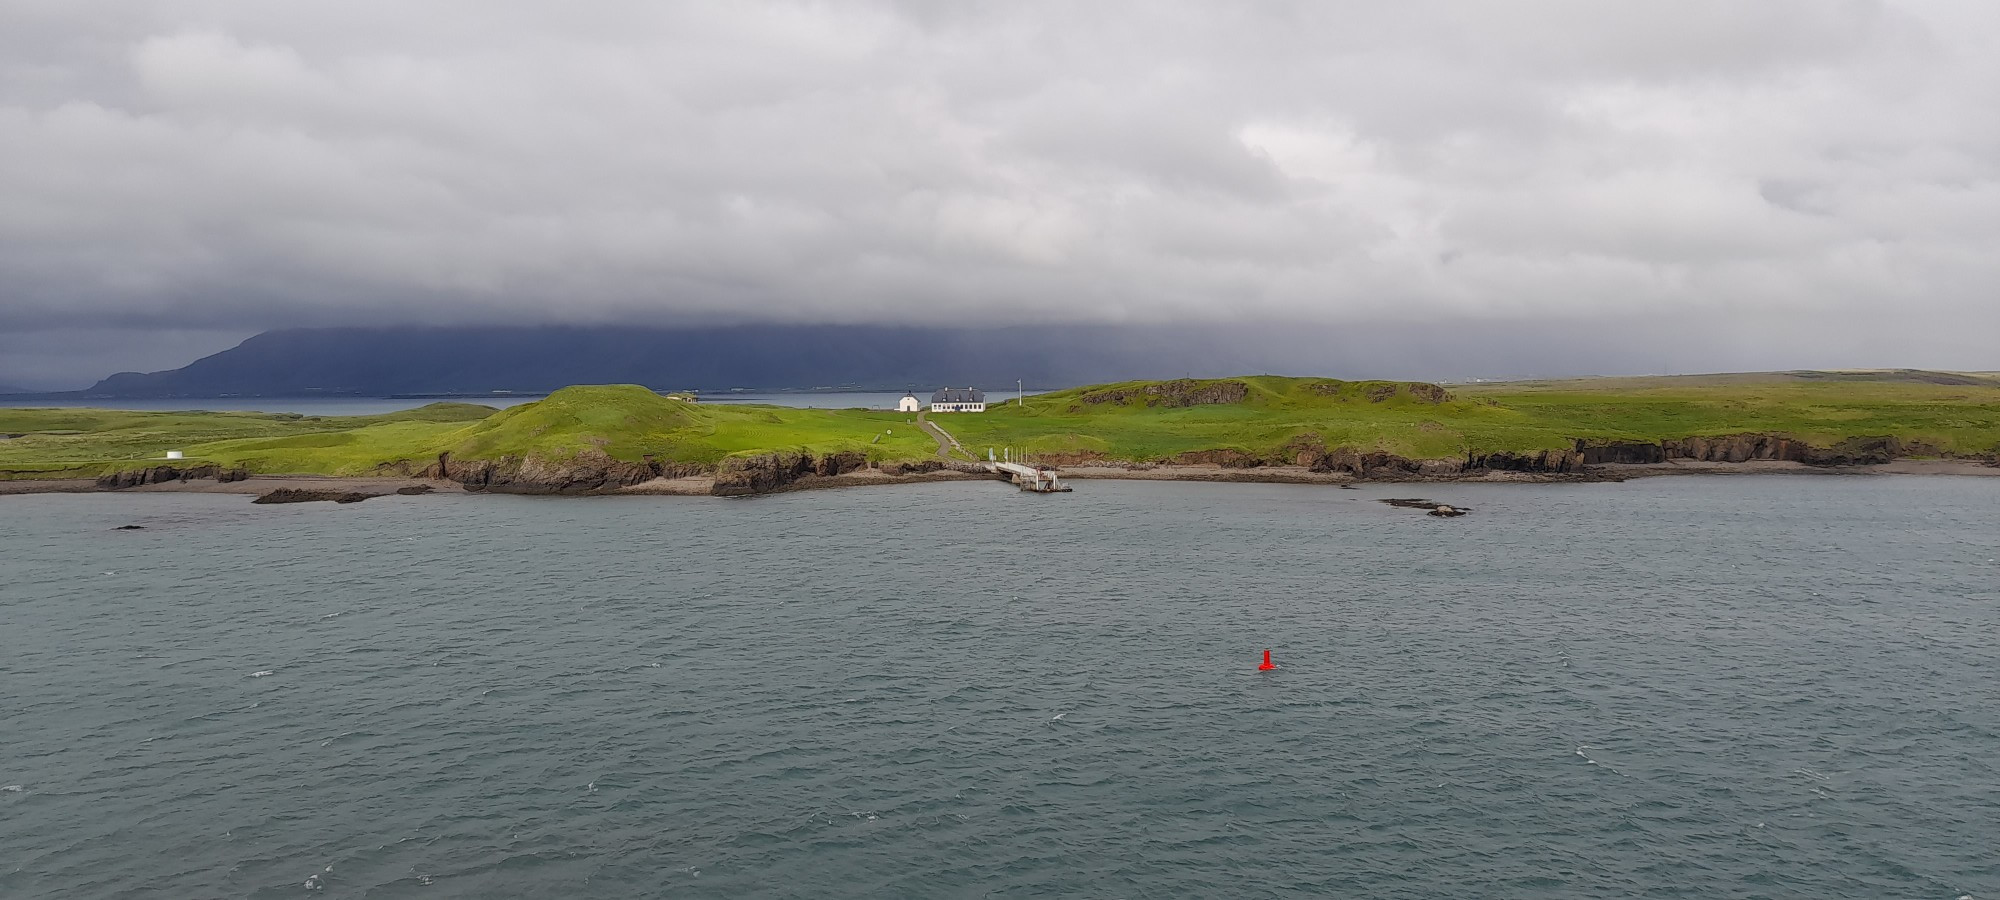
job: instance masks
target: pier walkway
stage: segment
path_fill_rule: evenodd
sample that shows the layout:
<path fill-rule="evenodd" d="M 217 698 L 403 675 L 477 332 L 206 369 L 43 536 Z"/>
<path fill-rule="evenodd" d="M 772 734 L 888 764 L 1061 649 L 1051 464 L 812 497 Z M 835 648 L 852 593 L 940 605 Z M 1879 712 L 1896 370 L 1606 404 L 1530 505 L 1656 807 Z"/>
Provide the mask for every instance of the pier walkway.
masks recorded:
<path fill-rule="evenodd" d="M 1072 489 L 1061 483 L 1054 469 L 1013 462 L 990 461 L 984 464 L 990 472 L 1009 476 L 1011 481 L 1025 491 L 1044 493 L 1067 492 Z"/>

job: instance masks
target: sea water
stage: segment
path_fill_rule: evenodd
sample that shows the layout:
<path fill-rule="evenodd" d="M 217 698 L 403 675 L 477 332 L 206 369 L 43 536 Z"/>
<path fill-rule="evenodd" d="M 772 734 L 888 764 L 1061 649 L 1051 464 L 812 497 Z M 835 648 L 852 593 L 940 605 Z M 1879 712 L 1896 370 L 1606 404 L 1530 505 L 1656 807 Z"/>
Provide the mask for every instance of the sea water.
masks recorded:
<path fill-rule="evenodd" d="M 1732 476 L 1581 485 L 1285 486 L 1077 481 L 1075 494 L 1039 497 L 980 482 L 820 491 L 749 499 L 396 496 L 354 505 L 253 506 L 236 495 L 0 496 L 0 898 L 205 897 L 2000 897 L 2000 478 Z M 1376 502 L 1418 495 L 1474 510 L 1450 520 Z M 1265 647 L 1282 668 L 1254 671 Z"/>

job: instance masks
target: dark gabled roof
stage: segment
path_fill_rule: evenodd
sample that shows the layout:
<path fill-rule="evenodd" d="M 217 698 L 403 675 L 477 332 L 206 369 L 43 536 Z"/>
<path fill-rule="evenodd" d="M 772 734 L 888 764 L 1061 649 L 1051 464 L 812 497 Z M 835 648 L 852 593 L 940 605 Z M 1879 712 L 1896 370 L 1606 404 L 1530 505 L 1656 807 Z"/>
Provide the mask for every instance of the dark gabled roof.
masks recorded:
<path fill-rule="evenodd" d="M 984 398 L 983 392 L 972 388 L 961 389 L 943 388 L 933 393 L 931 403 L 984 403 Z"/>

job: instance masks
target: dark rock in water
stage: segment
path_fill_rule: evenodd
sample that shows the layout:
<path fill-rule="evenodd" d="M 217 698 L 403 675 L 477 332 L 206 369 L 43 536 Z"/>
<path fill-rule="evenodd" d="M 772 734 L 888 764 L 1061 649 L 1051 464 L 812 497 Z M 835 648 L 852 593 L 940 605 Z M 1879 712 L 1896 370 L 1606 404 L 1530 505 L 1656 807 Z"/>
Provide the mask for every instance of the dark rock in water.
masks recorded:
<path fill-rule="evenodd" d="M 1419 509 L 1426 510 L 1428 515 L 1439 517 L 1461 517 L 1470 511 L 1471 507 L 1455 507 L 1420 498 L 1389 498 L 1378 501 L 1398 508 Z"/>
<path fill-rule="evenodd" d="M 345 491 L 326 489 L 306 489 L 284 488 L 269 492 L 255 499 L 252 503 L 261 504 L 276 504 L 327 501 L 344 504 L 355 503 L 380 495 L 353 491 Z"/>
<path fill-rule="evenodd" d="M 428 494 L 433 492 L 434 488 L 429 485 L 412 485 L 399 488 L 394 493 L 407 496 Z"/>
<path fill-rule="evenodd" d="M 145 526 L 128 524 L 126 525 L 117 526 L 114 530 L 126 531 L 135 530 L 144 530 Z"/>

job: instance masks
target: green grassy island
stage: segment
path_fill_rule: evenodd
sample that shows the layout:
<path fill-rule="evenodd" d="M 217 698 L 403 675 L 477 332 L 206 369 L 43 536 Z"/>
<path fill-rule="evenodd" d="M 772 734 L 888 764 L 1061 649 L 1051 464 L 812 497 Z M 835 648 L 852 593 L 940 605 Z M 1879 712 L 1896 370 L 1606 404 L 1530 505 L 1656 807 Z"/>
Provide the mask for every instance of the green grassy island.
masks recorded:
<path fill-rule="evenodd" d="M 711 478 L 718 493 L 757 493 L 804 479 L 867 473 L 903 476 L 959 467 L 995 447 L 1053 465 L 1127 469 L 1222 468 L 1245 473 L 1309 472 L 1351 478 L 1471 477 L 1496 471 L 1572 477 L 1602 466 L 1765 460 L 1831 467 L 1934 457 L 2000 465 L 2000 379 L 1990 375 L 1891 371 L 1630 378 L 1458 385 L 1264 376 L 1090 385 L 996 404 L 985 413 L 932 415 L 969 453 L 939 454 L 939 444 L 909 413 L 694 403 L 631 385 L 577 386 L 504 411 L 464 403 L 439 403 L 386 416 L 334 417 L 232 412 L 137 412 L 95 409 L 0 409 L 0 480 L 86 480 L 116 488 L 191 477 L 293 475 L 434 479 L 474 488 L 586 492 L 622 489 L 650 479 Z M 186 458 L 164 461 L 170 447 Z"/>

